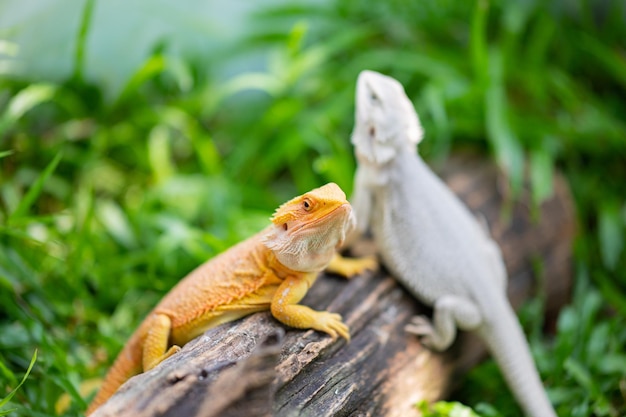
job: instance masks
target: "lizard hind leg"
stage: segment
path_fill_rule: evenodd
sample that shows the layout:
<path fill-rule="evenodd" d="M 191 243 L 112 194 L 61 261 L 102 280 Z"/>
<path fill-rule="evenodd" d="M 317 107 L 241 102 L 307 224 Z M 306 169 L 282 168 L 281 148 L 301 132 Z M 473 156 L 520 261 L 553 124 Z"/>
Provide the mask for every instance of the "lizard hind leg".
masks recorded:
<path fill-rule="evenodd" d="M 143 353 L 142 357 L 143 371 L 145 372 L 155 367 L 161 362 L 181 350 L 179 346 L 175 345 L 168 348 L 171 330 L 171 318 L 164 314 L 154 314 L 147 324 L 148 330 L 143 343 Z"/>
<path fill-rule="evenodd" d="M 472 330 L 477 328 L 482 322 L 482 316 L 476 304 L 465 298 L 452 295 L 448 295 L 438 298 L 434 304 L 433 318 L 432 323 L 426 316 L 415 316 L 405 328 L 407 332 L 417 335 L 425 346 L 433 350 L 440 351 L 446 350 L 453 342 L 456 336 L 457 327 L 463 330 Z"/>

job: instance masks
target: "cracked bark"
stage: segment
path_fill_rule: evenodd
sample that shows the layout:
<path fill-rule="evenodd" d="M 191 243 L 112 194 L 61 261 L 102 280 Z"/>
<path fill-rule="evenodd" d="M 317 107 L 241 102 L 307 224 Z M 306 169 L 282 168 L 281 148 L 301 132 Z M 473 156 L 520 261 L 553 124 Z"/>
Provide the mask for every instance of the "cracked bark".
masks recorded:
<path fill-rule="evenodd" d="M 212 329 L 186 345 L 182 351 L 150 371 L 132 378 L 92 416 L 315 416 L 406 416 L 417 415 L 412 406 L 422 398 L 431 401 L 445 397 L 458 374 L 464 372 L 486 355 L 481 343 L 470 335 L 462 334 L 452 348 L 444 353 L 433 353 L 422 347 L 416 338 L 404 333 L 403 327 L 413 315 L 429 311 L 405 292 L 384 270 L 347 280 L 334 276 L 322 275 L 301 303 L 317 309 L 339 312 L 350 327 L 352 340 L 348 345 L 342 340 L 334 341 L 320 333 L 285 328 L 265 312 Z M 565 181 L 557 175 L 554 181 L 554 196 L 535 212 L 529 208 L 530 197 L 525 195 L 520 203 L 509 204 L 499 191 L 500 176 L 494 166 L 470 153 L 461 153 L 450 158 L 439 172 L 453 190 L 476 212 L 481 212 L 490 226 L 492 234 L 501 246 L 509 275 L 509 297 L 516 308 L 533 293 L 546 297 L 546 327 L 549 332 L 553 328 L 559 308 L 568 300 L 571 283 L 571 246 L 574 230 L 573 205 Z M 364 253 L 372 250 L 371 243 L 361 242 L 354 251 Z M 536 274 L 537 264 L 542 264 L 542 274 Z"/>

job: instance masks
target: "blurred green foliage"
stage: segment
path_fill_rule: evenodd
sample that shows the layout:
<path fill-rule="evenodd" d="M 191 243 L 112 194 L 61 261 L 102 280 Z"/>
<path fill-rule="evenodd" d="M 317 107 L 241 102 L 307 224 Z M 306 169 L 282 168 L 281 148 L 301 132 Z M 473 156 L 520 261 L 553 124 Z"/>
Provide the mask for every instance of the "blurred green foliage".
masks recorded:
<path fill-rule="evenodd" d="M 513 191 L 519 190 L 526 174 L 531 181 L 535 204 L 552 194 L 551 176 L 555 169 L 565 172 L 575 197 L 579 234 L 575 244 L 576 288 L 572 304 L 563 311 L 552 341 L 543 337 L 541 298 L 529 303 L 521 315 L 543 378 L 561 416 L 617 416 L 626 414 L 626 259 L 624 248 L 626 213 L 626 7 L 622 1 L 404 1 L 333 0 L 319 5 L 292 3 L 262 8 L 254 14 L 241 39 L 229 52 L 203 60 L 170 54 L 167 38 L 158 44 L 112 100 L 103 86 L 85 80 L 84 56 L 96 1 L 85 1 L 80 29 L 76 34 L 73 75 L 62 83 L 6 75 L 0 81 L 0 394 L 7 395 L 21 383 L 36 348 L 40 353 L 29 378 L 6 405 L 20 415 L 52 416 L 60 393 L 69 393 L 74 403 L 65 415 L 77 415 L 86 406 L 78 391 L 81 380 L 102 374 L 141 318 L 178 279 L 201 262 L 264 226 L 272 210 L 285 199 L 331 180 L 350 192 L 355 164 L 349 139 L 353 121 L 354 82 L 361 69 L 375 69 L 400 79 L 417 108 L 427 134 L 420 153 L 439 164 L 453 146 L 474 146 L 493 156 L 507 174 Z M 486 415 L 520 415 L 492 361 L 474 369 L 458 396 L 476 409 Z M 227 63 L 260 52 L 266 68 L 219 78 L 205 63 L 213 58 Z M 0 40 L 0 65 L 18 58 L 20 45 Z"/>

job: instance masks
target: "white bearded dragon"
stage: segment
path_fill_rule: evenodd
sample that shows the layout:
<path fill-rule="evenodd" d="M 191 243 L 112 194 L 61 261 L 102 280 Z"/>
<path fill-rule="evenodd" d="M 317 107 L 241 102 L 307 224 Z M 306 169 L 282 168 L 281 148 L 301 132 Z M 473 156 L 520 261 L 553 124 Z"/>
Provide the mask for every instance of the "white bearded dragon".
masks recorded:
<path fill-rule="evenodd" d="M 457 328 L 476 332 L 484 341 L 497 362 L 510 388 L 526 414 L 531 417 L 547 417 L 556 416 L 541 383 L 521 327 L 506 295 L 507 276 L 499 248 L 464 205 L 428 167 L 416 152 L 416 145 L 422 139 L 423 133 L 418 117 L 401 84 L 394 79 L 371 71 L 362 71 L 357 81 L 355 126 L 352 137 L 358 164 L 352 201 L 360 233 L 371 230 L 383 261 L 399 281 L 418 299 L 434 309 L 432 321 L 422 316 L 415 317 L 406 330 L 420 337 L 424 345 L 438 351 L 446 350 L 455 339 Z"/>

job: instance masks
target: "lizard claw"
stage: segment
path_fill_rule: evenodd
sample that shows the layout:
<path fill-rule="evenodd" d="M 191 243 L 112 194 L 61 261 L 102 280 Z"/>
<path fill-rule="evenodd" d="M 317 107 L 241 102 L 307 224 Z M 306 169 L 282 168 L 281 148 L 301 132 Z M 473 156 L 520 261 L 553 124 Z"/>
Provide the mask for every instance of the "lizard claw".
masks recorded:
<path fill-rule="evenodd" d="M 315 320 L 316 324 L 314 328 L 319 331 L 325 332 L 331 336 L 333 340 L 336 340 L 339 335 L 348 341 L 350 340 L 349 328 L 342 320 L 341 315 L 335 313 L 325 312 L 318 312 L 318 315 Z"/>
<path fill-rule="evenodd" d="M 429 349 L 438 350 L 437 335 L 432 323 L 428 317 L 421 315 L 417 316 L 414 316 L 404 328 L 406 332 L 416 335 L 419 339 L 421 343 Z"/>

